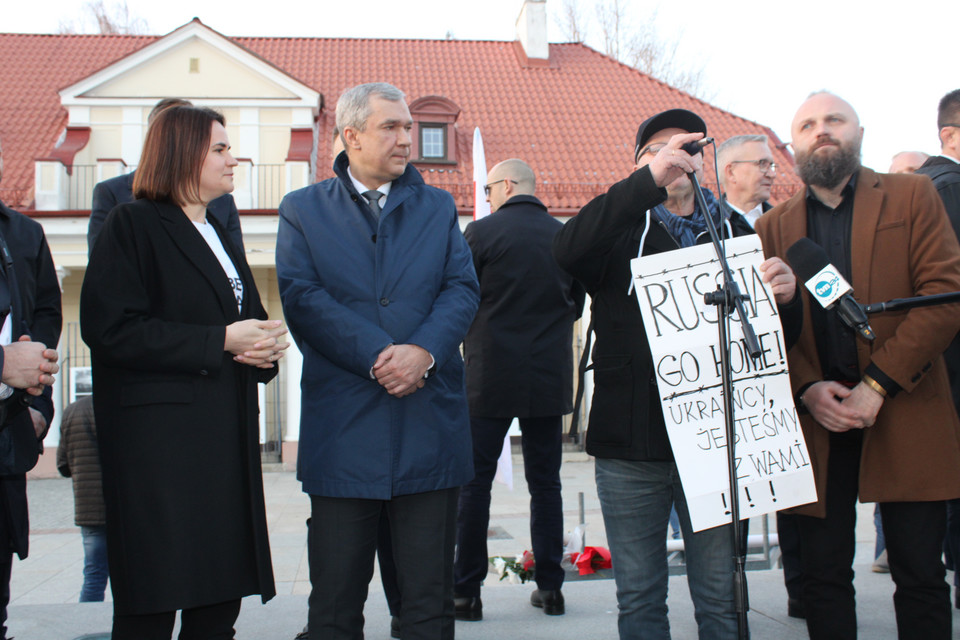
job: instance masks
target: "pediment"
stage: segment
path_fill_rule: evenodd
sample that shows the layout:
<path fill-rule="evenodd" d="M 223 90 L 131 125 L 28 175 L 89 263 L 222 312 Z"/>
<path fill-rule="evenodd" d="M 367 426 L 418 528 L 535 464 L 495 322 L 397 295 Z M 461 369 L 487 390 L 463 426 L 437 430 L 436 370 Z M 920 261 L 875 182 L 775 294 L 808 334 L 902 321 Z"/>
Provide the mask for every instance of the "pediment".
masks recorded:
<path fill-rule="evenodd" d="M 235 104 L 272 104 L 286 106 L 317 106 L 320 95 L 316 90 L 300 82 L 283 71 L 196 20 L 186 25 L 61 91 L 61 101 L 65 106 L 154 102 L 161 97 L 175 96 L 203 102 L 209 100 L 222 105 Z"/>

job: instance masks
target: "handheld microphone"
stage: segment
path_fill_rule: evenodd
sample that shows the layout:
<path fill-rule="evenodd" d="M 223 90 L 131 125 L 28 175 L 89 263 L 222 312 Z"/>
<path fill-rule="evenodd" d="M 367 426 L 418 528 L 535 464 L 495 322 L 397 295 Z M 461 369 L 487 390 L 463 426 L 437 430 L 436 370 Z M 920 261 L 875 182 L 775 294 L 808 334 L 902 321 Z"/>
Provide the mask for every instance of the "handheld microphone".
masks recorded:
<path fill-rule="evenodd" d="M 801 238 L 787 250 L 787 259 L 799 278 L 803 281 L 814 299 L 825 309 L 836 308 L 842 321 L 867 341 L 873 341 L 876 336 L 869 324 L 864 309 L 852 296 L 853 289 L 831 263 L 824 249 L 808 238 Z"/>
<path fill-rule="evenodd" d="M 687 143 L 681 146 L 681 149 L 689 155 L 693 155 L 701 152 L 704 147 L 714 143 L 714 138 L 710 137 L 706 137 L 699 140 Z"/>

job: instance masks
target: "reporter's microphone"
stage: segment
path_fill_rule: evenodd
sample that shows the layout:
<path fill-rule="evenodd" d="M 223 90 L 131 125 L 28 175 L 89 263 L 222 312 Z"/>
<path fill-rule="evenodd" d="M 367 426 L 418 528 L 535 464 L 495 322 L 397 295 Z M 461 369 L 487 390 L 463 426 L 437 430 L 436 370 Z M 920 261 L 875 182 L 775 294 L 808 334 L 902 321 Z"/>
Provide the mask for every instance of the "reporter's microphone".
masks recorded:
<path fill-rule="evenodd" d="M 803 281 L 814 299 L 825 309 L 836 308 L 842 321 L 867 341 L 873 341 L 876 336 L 869 324 L 864 309 L 852 296 L 852 288 L 834 266 L 830 264 L 829 259 L 824 249 L 808 238 L 801 238 L 787 250 L 787 259 L 799 278 Z"/>

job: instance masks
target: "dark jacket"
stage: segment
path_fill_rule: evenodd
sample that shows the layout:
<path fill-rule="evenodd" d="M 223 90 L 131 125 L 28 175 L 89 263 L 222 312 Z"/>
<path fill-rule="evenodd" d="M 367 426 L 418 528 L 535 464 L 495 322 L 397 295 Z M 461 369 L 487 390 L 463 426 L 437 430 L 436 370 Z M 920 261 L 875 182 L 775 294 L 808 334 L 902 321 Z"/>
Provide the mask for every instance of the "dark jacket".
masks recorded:
<path fill-rule="evenodd" d="M 471 416 L 511 418 L 558 416 L 572 411 L 572 325 L 581 313 L 585 295 L 583 287 L 559 267 L 552 253 L 552 239 L 562 226 L 535 196 L 519 195 L 508 200 L 493 214 L 469 224 L 463 233 L 473 253 L 473 261 L 480 286 L 480 306 L 464 342 L 467 390 Z"/>
<path fill-rule="evenodd" d="M 608 192 L 591 201 L 561 229 L 554 240 L 554 253 L 560 265 L 581 282 L 592 297 L 591 311 L 596 337 L 592 358 L 594 392 L 586 442 L 587 452 L 597 457 L 636 460 L 674 460 L 664 422 L 650 349 L 647 341 L 640 309 L 635 296 L 627 294 L 631 281 L 630 261 L 637 257 L 643 237 L 643 256 L 680 249 L 675 239 L 647 211 L 666 200 L 666 190 L 657 187 L 648 168 L 644 167 L 612 186 Z M 739 216 L 721 225 L 725 237 L 753 234 L 745 219 Z"/>
<path fill-rule="evenodd" d="M 301 419 L 298 472 L 304 491 L 312 495 L 385 500 L 398 496 L 457 487 L 473 478 L 471 439 L 460 345 L 476 311 L 479 295 L 469 248 L 460 230 L 455 205 L 451 194 L 426 184 L 413 164 L 393 182 L 378 222 L 347 176 L 348 155 L 342 152 L 334 166 L 338 176 L 288 194 L 281 203 L 277 245 L 277 276 L 286 319 L 303 355 Z M 369 373 L 380 352 L 390 344 L 416 344 L 433 355 L 436 368 L 420 390 L 400 399 L 389 395 Z"/>
<path fill-rule="evenodd" d="M 935 156 L 929 158 L 915 173 L 925 175 L 931 178 L 941 198 L 955 233 L 960 237 L 960 164 L 942 156 Z"/>
<path fill-rule="evenodd" d="M 132 191 L 135 172 L 131 172 L 98 183 L 94 188 L 92 198 L 92 207 L 87 231 L 88 249 L 91 253 L 106 217 L 115 206 L 135 201 Z M 244 247 L 238 211 L 232 194 L 226 194 L 211 201 L 208 206 L 208 213 L 215 218 L 226 229 L 228 237 L 243 254 Z"/>
<path fill-rule="evenodd" d="M 915 173 L 931 177 L 942 201 L 953 230 L 960 240 L 960 164 L 942 156 L 930 157 Z M 944 352 L 944 356 L 951 388 L 951 392 L 955 408 L 960 412 L 960 334 L 958 334 Z"/>
<path fill-rule="evenodd" d="M 224 348 L 225 326 L 241 319 L 266 317 L 252 275 L 242 253 L 230 242 L 216 218 L 209 217 L 244 284 L 244 303 L 239 313 L 233 290 L 218 260 L 182 210 L 177 205 L 140 200 L 113 209 L 92 254 L 80 294 L 81 333 L 92 355 L 94 398 L 107 518 L 108 554 L 115 612 L 124 615 L 153 613 L 212 604 L 255 594 L 267 599 L 275 595 L 267 535 L 259 447 L 257 382 L 269 380 L 276 372 L 238 364 Z"/>
<path fill-rule="evenodd" d="M 80 526 L 102 526 L 106 523 L 102 484 L 102 478 L 97 441 L 92 396 L 86 396 L 69 405 L 63 412 L 60 425 L 60 441 L 57 452 L 57 467 L 61 475 L 72 478 L 75 510 L 75 525 Z"/>
<path fill-rule="evenodd" d="M 11 297 L 12 339 L 25 334 L 51 348 L 56 348 L 61 330 L 61 304 L 59 283 L 41 224 L 0 204 L 0 245 L 5 245 L 10 257 L 3 256 L 2 275 Z M 52 390 L 48 387 L 40 397 L 29 396 L 24 390 L 18 390 L 0 406 L 0 488 L 7 511 L 0 533 L 3 548 L 10 548 L 22 558 L 27 557 L 29 523 L 28 518 L 25 473 L 35 466 L 42 448 L 42 438 L 38 440 L 28 408 L 33 407 L 43 415 L 49 427 L 53 418 Z M 0 370 L 4 362 L 0 351 Z"/>

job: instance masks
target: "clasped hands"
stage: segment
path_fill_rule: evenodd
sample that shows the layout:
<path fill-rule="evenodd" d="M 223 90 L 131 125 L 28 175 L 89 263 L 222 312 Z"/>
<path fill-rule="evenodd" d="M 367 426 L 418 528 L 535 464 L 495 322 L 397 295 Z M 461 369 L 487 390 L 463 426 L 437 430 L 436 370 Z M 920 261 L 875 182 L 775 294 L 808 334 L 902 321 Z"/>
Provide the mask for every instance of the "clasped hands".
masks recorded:
<path fill-rule="evenodd" d="M 24 389 L 30 394 L 36 396 L 41 395 L 45 386 L 53 385 L 54 375 L 59 371 L 58 354 L 54 349 L 47 348 L 42 342 L 33 342 L 28 335 L 23 335 L 17 341 L 3 347 L 4 355 L 2 377 L 2 382 L 13 388 Z"/>
<path fill-rule="evenodd" d="M 424 377 L 431 365 L 433 359 L 428 351 L 416 345 L 410 344 L 390 345 L 380 352 L 372 368 L 372 372 L 377 381 L 390 395 L 399 398 L 409 395 L 424 387 L 425 383 Z"/>
<path fill-rule="evenodd" d="M 859 429 L 873 426 L 884 399 L 882 395 L 861 381 L 852 389 L 835 381 L 821 381 L 810 386 L 802 395 L 803 404 L 818 423 L 830 431 L 839 433 L 854 429 Z"/>
<path fill-rule="evenodd" d="M 234 354 L 234 360 L 239 363 L 266 369 L 273 368 L 276 362 L 283 357 L 283 350 L 288 349 L 290 342 L 279 342 L 278 338 L 286 334 L 287 330 L 281 320 L 265 320 L 251 319 L 236 322 L 226 327 L 224 350 Z"/>

